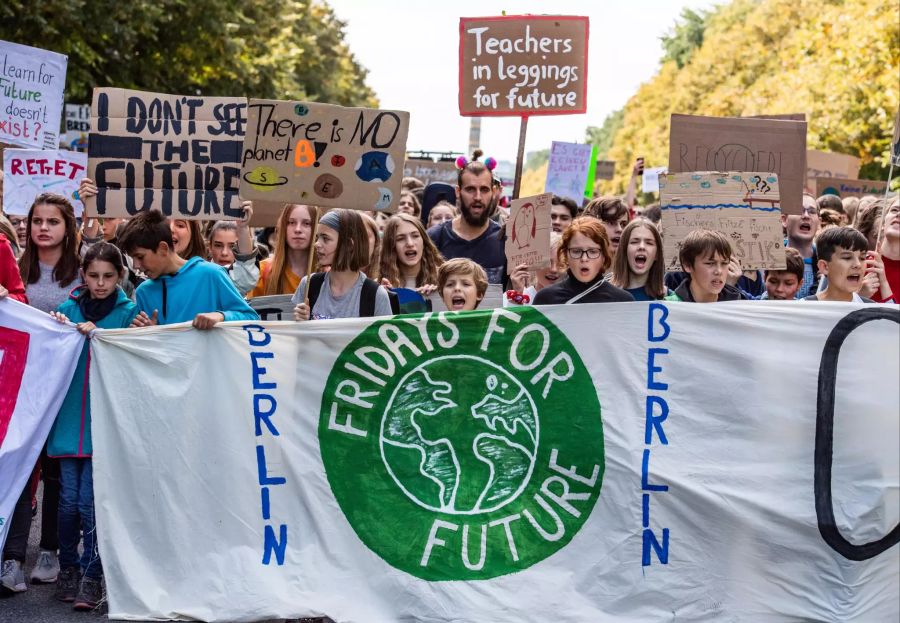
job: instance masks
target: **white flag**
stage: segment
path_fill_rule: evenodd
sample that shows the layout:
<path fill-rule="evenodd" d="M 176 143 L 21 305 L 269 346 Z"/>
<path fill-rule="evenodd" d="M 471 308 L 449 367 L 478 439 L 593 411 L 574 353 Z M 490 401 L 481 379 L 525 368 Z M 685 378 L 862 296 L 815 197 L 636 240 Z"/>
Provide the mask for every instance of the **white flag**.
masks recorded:
<path fill-rule="evenodd" d="M 84 343 L 84 337 L 72 327 L 60 324 L 48 315 L 24 304 L 7 298 L 0 301 L 0 552 L 5 542 L 14 508 L 30 476 L 68 388 Z"/>
<path fill-rule="evenodd" d="M 898 615 L 900 477 L 899 312 L 896 306 L 779 302 L 737 302 L 711 305 L 646 303 L 510 308 L 471 313 L 296 323 L 231 323 L 203 333 L 181 326 L 105 332 L 96 338 L 91 382 L 98 528 L 112 618 L 241 621 L 327 615 L 338 621 L 647 621 L 676 619 L 722 621 L 894 621 Z"/>

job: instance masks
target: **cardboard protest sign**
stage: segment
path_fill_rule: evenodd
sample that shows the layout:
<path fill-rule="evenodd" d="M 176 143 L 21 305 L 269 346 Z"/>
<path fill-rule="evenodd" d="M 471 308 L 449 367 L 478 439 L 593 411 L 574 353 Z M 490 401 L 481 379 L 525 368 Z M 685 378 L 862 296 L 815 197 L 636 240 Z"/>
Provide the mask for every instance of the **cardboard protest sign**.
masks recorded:
<path fill-rule="evenodd" d="M 242 98 L 220 98 L 172 95 L 111 88 L 96 88 L 93 96 L 88 172 L 99 188 L 99 195 L 84 202 L 88 216 L 128 217 L 152 208 L 160 209 L 166 216 L 181 219 L 237 220 L 241 217 L 238 187 L 240 176 L 240 153 L 246 120 L 246 100 Z"/>
<path fill-rule="evenodd" d="M 250 99 L 248 108 L 247 133 L 243 144 L 241 195 L 243 199 L 307 203 L 322 207 L 381 211 L 395 209 L 399 200 L 409 123 L 409 112 L 347 107 L 316 103 Z"/>
<path fill-rule="evenodd" d="M 530 15 L 469 18 L 460 18 L 459 69 L 459 109 L 462 116 L 529 116 L 585 113 L 587 106 L 588 17 Z"/>
<path fill-rule="evenodd" d="M 90 124 L 91 110 L 90 105 L 65 104 L 64 132 L 60 138 L 60 143 L 72 149 L 87 149 L 87 139 L 91 128 Z"/>
<path fill-rule="evenodd" d="M 859 173 L 860 159 L 851 155 L 814 150 L 807 150 L 807 186 L 810 192 L 816 192 L 816 178 L 856 179 Z"/>
<path fill-rule="evenodd" d="M 613 180 L 615 173 L 615 161 L 601 160 L 597 162 L 596 178 L 602 180 Z"/>
<path fill-rule="evenodd" d="M 898 306 L 735 301 L 711 305 L 648 301 L 594 305 L 531 306 L 407 317 L 351 318 L 310 322 L 226 323 L 209 332 L 186 330 L 187 324 L 97 332 L 91 340 L 91 395 L 94 485 L 110 620 L 254 621 L 326 616 L 343 622 L 638 623 L 662 621 L 752 623 L 897 621 L 900 570 L 897 521 L 900 484 L 900 335 Z M 41 399 L 66 393 L 43 377 L 22 388 Z M 209 575 L 224 562 L 239 572 Z M 27 479 L 22 474 L 9 508 Z"/>
<path fill-rule="evenodd" d="M 63 150 L 41 150 L 5 149 L 2 156 L 4 180 L 3 195 L 3 210 L 6 214 L 27 215 L 29 210 L 37 195 L 47 192 L 57 193 L 67 198 L 74 205 L 76 217 L 81 217 L 83 210 L 83 205 L 77 192 L 80 181 L 86 174 L 88 159 L 87 154 Z"/>
<path fill-rule="evenodd" d="M 545 183 L 544 191 L 574 200 L 580 206 L 583 199 L 592 161 L 592 157 L 595 147 L 590 144 L 582 144 L 553 141 L 551 148 Z"/>
<path fill-rule="evenodd" d="M 898 107 L 898 111 L 895 120 L 894 129 L 891 144 L 891 162 L 896 166 L 900 166 L 900 107 Z"/>
<path fill-rule="evenodd" d="M 0 40 L 0 142 L 41 149 L 56 149 L 58 145 L 58 135 L 62 111 L 67 65 L 67 56 L 46 50 Z"/>
<path fill-rule="evenodd" d="M 683 239 L 693 230 L 702 228 L 720 231 L 728 237 L 736 257 L 744 270 L 785 268 L 784 242 L 781 218 L 779 179 L 775 173 L 731 172 L 704 172 L 659 175 L 664 251 L 667 271 L 682 271 L 678 257 Z"/>
<path fill-rule="evenodd" d="M 429 159 L 407 159 L 404 164 L 403 177 L 414 177 L 422 181 L 426 186 L 431 183 L 436 182 L 456 185 L 458 170 L 454 161 L 433 161 Z"/>
<path fill-rule="evenodd" d="M 836 195 L 842 198 L 849 197 L 862 197 L 868 195 L 875 195 L 880 196 L 884 195 L 887 185 L 887 181 L 865 180 L 830 178 L 820 177 L 815 180 L 816 195 L 817 197 L 828 194 Z"/>
<path fill-rule="evenodd" d="M 700 171 L 768 171 L 776 173 L 779 181 L 783 213 L 799 215 L 802 204 L 802 194 L 806 177 L 806 123 L 801 121 L 742 118 L 710 117 L 673 114 L 671 118 L 669 164 L 669 173 Z"/>
<path fill-rule="evenodd" d="M 538 195 L 512 200 L 507 225 L 507 233 L 505 245 L 505 252 L 510 270 L 521 264 L 527 264 L 529 269 L 549 266 L 551 252 L 550 241 L 551 222 L 550 213 L 552 193 L 545 193 Z"/>

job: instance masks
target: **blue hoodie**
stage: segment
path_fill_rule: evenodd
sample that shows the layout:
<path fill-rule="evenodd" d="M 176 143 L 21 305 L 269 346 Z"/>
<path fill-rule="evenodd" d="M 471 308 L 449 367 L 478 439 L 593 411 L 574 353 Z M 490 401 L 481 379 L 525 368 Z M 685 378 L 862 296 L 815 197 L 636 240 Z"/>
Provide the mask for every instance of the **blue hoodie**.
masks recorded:
<path fill-rule="evenodd" d="M 88 386 L 90 361 L 89 340 L 85 341 L 74 375 L 49 436 L 47 450 L 48 456 L 85 458 L 92 456 L 91 433 L 90 400 Z M 117 297 L 114 307 L 107 316 L 94 322 L 98 328 L 115 329 L 128 327 L 138 312 L 136 305 L 130 300 L 122 289 L 117 287 L 113 296 Z M 68 299 L 58 307 L 58 311 L 64 314 L 72 322 L 77 324 L 85 321 L 77 300 L 86 286 L 80 286 L 72 290 Z"/>
<path fill-rule="evenodd" d="M 152 317 L 154 310 L 158 310 L 158 323 L 161 325 L 192 321 L 199 313 L 222 312 L 225 321 L 248 320 L 258 320 L 259 316 L 241 296 L 223 268 L 198 257 L 192 257 L 173 275 L 163 275 L 155 279 L 145 281 L 135 290 L 137 308 Z"/>

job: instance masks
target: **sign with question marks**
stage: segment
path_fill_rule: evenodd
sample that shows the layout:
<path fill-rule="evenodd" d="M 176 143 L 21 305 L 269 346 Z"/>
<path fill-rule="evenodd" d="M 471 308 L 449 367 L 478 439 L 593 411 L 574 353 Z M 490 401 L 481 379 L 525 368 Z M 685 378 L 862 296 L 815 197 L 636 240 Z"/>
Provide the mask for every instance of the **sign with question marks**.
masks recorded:
<path fill-rule="evenodd" d="M 248 106 L 247 127 L 243 145 L 240 194 L 243 199 L 309 204 L 321 207 L 384 211 L 395 209 L 399 201 L 409 123 L 409 112 L 347 107 L 318 103 L 251 99 Z"/>
<path fill-rule="evenodd" d="M 694 229 L 708 229 L 723 232 L 731 243 L 733 254 L 744 270 L 768 269 L 785 270 L 784 240 L 782 231 L 779 181 L 776 172 L 696 172 L 659 175 L 659 182 L 666 271 L 680 271 L 679 252 L 684 239 Z"/>
<path fill-rule="evenodd" d="M 41 49 L 0 40 L 0 142 L 25 147 L 41 149 L 56 149 L 58 144 L 67 66 L 67 56 Z"/>

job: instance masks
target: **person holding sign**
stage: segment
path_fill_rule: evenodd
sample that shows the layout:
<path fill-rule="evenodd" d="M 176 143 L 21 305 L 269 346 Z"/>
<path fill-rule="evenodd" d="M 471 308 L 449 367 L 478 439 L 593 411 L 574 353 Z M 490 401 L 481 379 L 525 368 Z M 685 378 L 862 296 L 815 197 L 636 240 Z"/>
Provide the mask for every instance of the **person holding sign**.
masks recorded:
<path fill-rule="evenodd" d="M 727 237 L 722 232 L 702 229 L 697 229 L 689 233 L 685 238 L 679 253 L 679 260 L 687 276 L 671 295 L 666 296 L 664 300 L 703 303 L 746 299 L 740 289 L 727 283 L 732 256 L 732 247 Z"/>
<path fill-rule="evenodd" d="M 330 271 L 325 273 L 320 272 L 304 277 L 292 300 L 295 305 L 294 317 L 298 322 L 313 319 L 350 318 L 393 315 L 388 292 L 360 271 L 369 261 L 369 243 L 367 229 L 359 212 L 347 209 L 336 209 L 328 212 L 319 220 L 316 234 L 315 247 L 319 266 L 330 266 Z"/>
<path fill-rule="evenodd" d="M 560 265 L 568 267 L 566 278 L 562 281 L 538 291 L 533 301 L 533 305 L 617 302 L 625 302 L 634 301 L 633 295 L 609 283 L 604 277 L 612 262 L 609 240 L 604 225 L 598 219 L 590 217 L 581 217 L 574 220 L 571 226 L 563 234 L 558 251 L 558 261 Z"/>
<path fill-rule="evenodd" d="M 638 217 L 627 225 L 622 233 L 622 240 L 614 259 L 611 282 L 630 293 L 636 301 L 661 300 L 669 293 L 664 283 L 664 273 L 663 244 L 659 231 L 651 221 Z"/>
<path fill-rule="evenodd" d="M 583 216 L 592 216 L 600 220 L 605 228 L 610 245 L 610 252 L 613 257 L 618 249 L 622 234 L 629 221 L 628 209 L 623 201 L 617 197 L 607 196 L 591 200 L 585 207 Z"/>
<path fill-rule="evenodd" d="M 498 284 L 502 283 L 505 261 L 504 245 L 501 239 L 500 226 L 490 219 L 496 208 L 496 201 L 493 190 L 494 185 L 492 169 L 482 162 L 475 160 L 468 162 L 462 156 L 457 162 L 463 166 L 459 169 L 457 191 L 461 214 L 450 221 L 446 221 L 428 231 L 429 236 L 445 259 L 460 257 L 471 259 L 479 264 L 485 269 L 489 283 Z M 496 166 L 496 162 L 492 159 L 488 161 Z"/>
<path fill-rule="evenodd" d="M 390 288 L 406 288 L 414 290 L 426 298 L 437 289 L 437 274 L 443 259 L 418 218 L 404 213 L 399 213 L 389 219 L 384 233 L 379 272 L 383 285 Z"/>
<path fill-rule="evenodd" d="M 159 210 L 150 210 L 138 214 L 125 227 L 119 238 L 120 247 L 133 258 L 136 269 L 143 271 L 149 278 L 136 289 L 135 296 L 140 312 L 131 326 L 139 327 L 192 321 L 195 329 L 211 329 L 221 321 L 258 320 L 259 316 L 240 295 L 232 282 L 221 268 L 198 257 L 185 260 L 175 252 L 172 232 L 166 219 Z"/>
<path fill-rule="evenodd" d="M 253 212 L 252 201 L 242 201 L 243 216 L 240 221 L 217 221 L 209 231 L 209 245 L 210 261 L 225 268 L 241 295 L 245 295 L 255 286 L 259 279 L 260 271 L 257 263 L 258 249 L 254 244 L 249 225 Z"/>
<path fill-rule="evenodd" d="M 300 204 L 286 204 L 280 214 L 275 234 L 276 238 L 273 251 L 273 255 L 260 263 L 260 275 L 256 286 L 247 294 L 248 298 L 264 296 L 292 294 L 298 290 L 302 277 L 306 274 L 311 250 L 313 224 L 317 218 L 317 207 Z"/>

